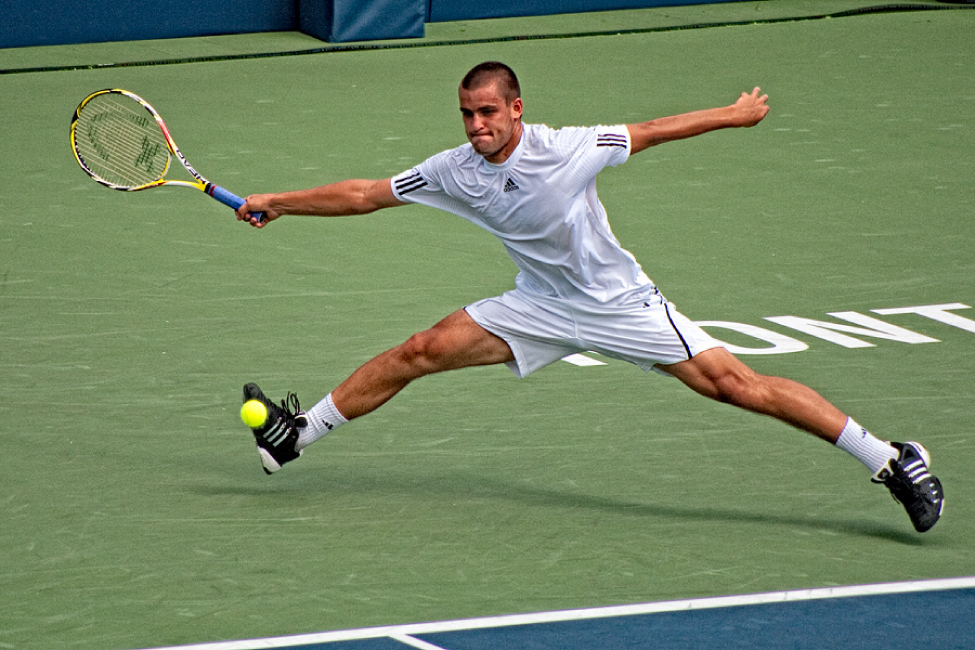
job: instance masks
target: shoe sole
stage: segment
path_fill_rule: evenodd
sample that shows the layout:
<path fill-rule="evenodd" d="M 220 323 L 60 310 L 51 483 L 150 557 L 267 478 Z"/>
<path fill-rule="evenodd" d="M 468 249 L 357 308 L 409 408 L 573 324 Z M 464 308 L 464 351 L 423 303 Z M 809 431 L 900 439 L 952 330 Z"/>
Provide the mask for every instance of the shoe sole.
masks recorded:
<path fill-rule="evenodd" d="M 281 466 L 268 451 L 257 445 L 257 448 L 261 461 L 263 467 L 266 473 L 271 474 L 281 469 Z"/>

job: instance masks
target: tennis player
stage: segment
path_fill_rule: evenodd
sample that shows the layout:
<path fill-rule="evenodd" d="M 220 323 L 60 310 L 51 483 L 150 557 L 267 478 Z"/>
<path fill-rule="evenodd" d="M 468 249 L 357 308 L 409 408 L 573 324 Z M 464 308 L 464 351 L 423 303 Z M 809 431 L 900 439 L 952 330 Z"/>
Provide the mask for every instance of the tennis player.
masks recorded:
<path fill-rule="evenodd" d="M 244 400 L 261 399 L 269 409 L 268 422 L 253 431 L 264 470 L 272 474 L 330 431 L 381 406 L 412 381 L 429 374 L 472 366 L 504 363 L 521 378 L 572 353 L 592 351 L 675 377 L 704 396 L 778 419 L 829 442 L 859 459 L 905 508 L 917 532 L 927 531 L 939 520 L 944 501 L 941 482 L 929 472 L 930 455 L 918 442 L 889 443 L 874 436 L 813 390 L 791 380 L 757 374 L 671 305 L 629 252 L 616 240 L 595 190 L 595 176 L 606 166 L 617 166 L 646 148 L 724 128 L 755 126 L 770 109 L 759 88 L 741 94 L 733 104 L 634 124 L 557 129 L 522 122 L 523 104 L 516 74 L 503 63 L 486 62 L 470 70 L 459 87 L 459 104 L 469 143 L 436 155 L 388 180 L 347 180 L 303 191 L 254 195 L 237 211 L 238 219 L 262 229 L 283 215 L 356 215 L 413 203 L 439 208 L 469 220 L 499 238 L 519 270 L 513 291 L 475 302 L 366 363 L 306 413 L 293 394 L 276 406 L 254 383 L 244 387 Z M 247 213 L 266 212 L 260 223 Z"/>

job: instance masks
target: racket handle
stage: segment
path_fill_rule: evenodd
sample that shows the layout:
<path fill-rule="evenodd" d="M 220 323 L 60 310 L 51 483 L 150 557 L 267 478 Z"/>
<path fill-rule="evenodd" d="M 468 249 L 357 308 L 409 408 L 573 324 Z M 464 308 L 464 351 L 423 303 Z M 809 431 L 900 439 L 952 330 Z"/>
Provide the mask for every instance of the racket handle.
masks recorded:
<path fill-rule="evenodd" d="M 231 192 L 215 184 L 211 184 L 206 188 L 206 193 L 222 203 L 236 210 L 246 203 L 244 200 Z M 263 212 L 257 213 L 250 213 L 250 216 L 257 217 L 259 221 L 263 221 L 265 217 Z"/>

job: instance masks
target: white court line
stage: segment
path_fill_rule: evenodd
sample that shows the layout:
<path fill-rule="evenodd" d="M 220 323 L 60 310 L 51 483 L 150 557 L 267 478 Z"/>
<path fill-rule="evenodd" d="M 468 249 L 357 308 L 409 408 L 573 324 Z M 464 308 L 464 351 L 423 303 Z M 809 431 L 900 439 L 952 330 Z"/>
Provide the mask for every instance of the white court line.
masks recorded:
<path fill-rule="evenodd" d="M 421 623 L 307 634 L 245 641 L 220 642 L 153 649 L 158 650 L 262 650 L 312 644 L 389 637 L 422 650 L 444 650 L 412 636 L 440 632 L 461 631 L 520 625 L 561 622 L 702 609 L 863 596 L 886 595 L 970 588 L 975 588 L 975 577 L 954 578 L 867 585 L 830 587 L 735 596 L 718 597 L 548 612 L 467 619 L 452 621 Z"/>
<path fill-rule="evenodd" d="M 403 634 L 395 634 L 388 637 L 419 650 L 445 650 L 443 647 L 437 646 L 425 641 Z"/>
<path fill-rule="evenodd" d="M 607 365 L 606 363 L 587 356 L 583 354 L 578 353 L 576 354 L 571 354 L 561 359 L 564 361 L 577 366 L 602 366 Z"/>

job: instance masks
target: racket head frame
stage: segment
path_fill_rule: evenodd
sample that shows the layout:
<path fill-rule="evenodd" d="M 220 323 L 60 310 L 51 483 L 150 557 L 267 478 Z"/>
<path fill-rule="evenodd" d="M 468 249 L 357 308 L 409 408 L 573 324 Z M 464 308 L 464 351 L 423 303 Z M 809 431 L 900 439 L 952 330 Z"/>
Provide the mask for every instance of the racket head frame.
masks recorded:
<path fill-rule="evenodd" d="M 163 185 L 179 185 L 198 189 L 235 210 L 244 205 L 245 201 L 231 192 L 208 181 L 189 163 L 176 144 L 164 121 L 154 107 L 141 97 L 130 91 L 117 88 L 110 88 L 93 92 L 78 105 L 71 120 L 70 137 L 73 153 L 77 162 L 92 179 L 109 188 L 122 191 L 138 191 Z M 87 164 L 78 144 L 77 133 L 78 126 L 85 121 L 83 117 L 89 104 L 97 98 L 111 94 L 126 98 L 134 102 L 147 112 L 159 128 L 167 148 L 166 162 L 162 170 L 154 180 L 132 184 L 117 183 L 103 177 Z M 164 178 L 170 168 L 173 155 L 177 159 L 192 177 L 195 181 L 170 180 Z M 264 213 L 250 213 L 261 221 L 265 220 Z"/>
<path fill-rule="evenodd" d="M 163 185 L 180 185 L 192 187 L 208 193 L 209 188 L 212 184 L 193 168 L 179 149 L 172 137 L 164 121 L 152 105 L 133 92 L 116 88 L 110 88 L 97 91 L 89 95 L 78 105 L 71 120 L 70 135 L 72 150 L 76 160 L 85 172 L 95 181 L 109 188 L 122 191 L 138 191 Z M 91 168 L 85 161 L 85 156 L 80 152 L 76 132 L 85 110 L 93 100 L 109 94 L 124 97 L 138 104 L 150 115 L 160 129 L 168 151 L 167 162 L 156 180 L 135 185 L 126 185 L 114 182 L 104 178 Z M 187 181 L 164 179 L 171 166 L 172 157 L 175 157 L 195 180 Z"/>

